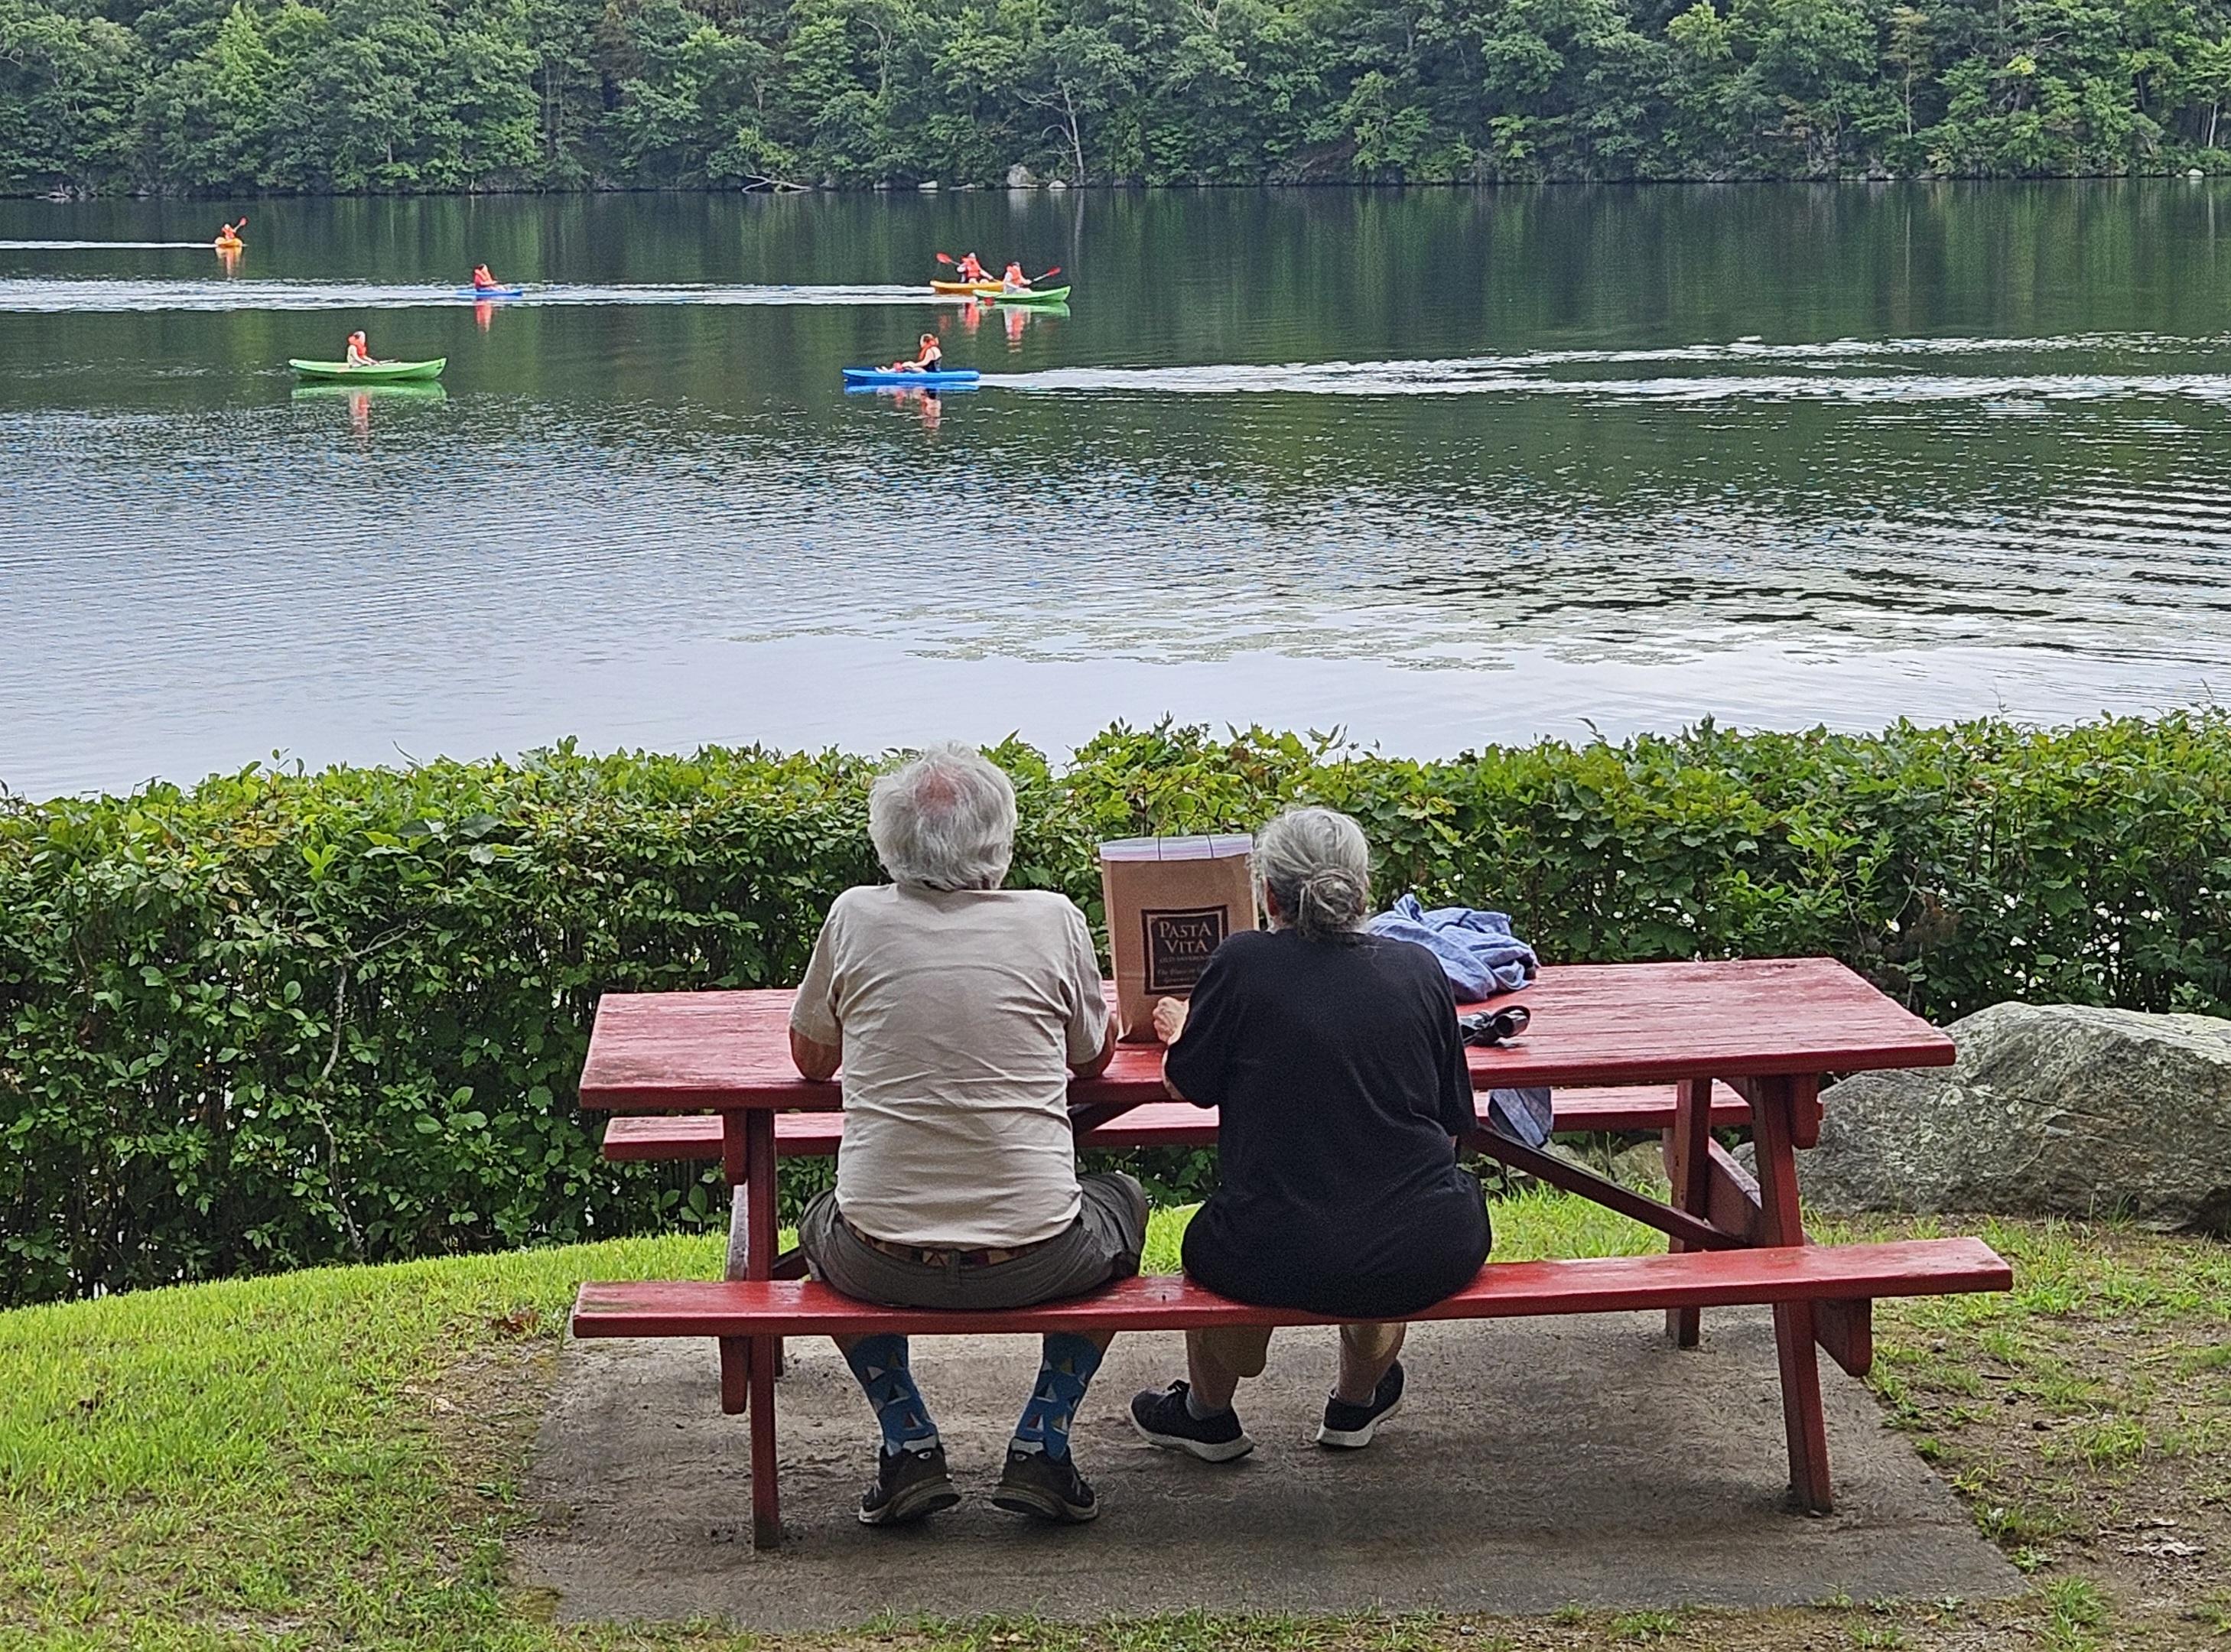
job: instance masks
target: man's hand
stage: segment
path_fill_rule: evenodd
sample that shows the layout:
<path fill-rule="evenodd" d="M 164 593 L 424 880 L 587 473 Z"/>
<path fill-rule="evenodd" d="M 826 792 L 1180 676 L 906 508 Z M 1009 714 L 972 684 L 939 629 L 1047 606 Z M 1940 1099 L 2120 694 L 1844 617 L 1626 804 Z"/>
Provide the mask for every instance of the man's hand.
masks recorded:
<path fill-rule="evenodd" d="M 841 1046 L 824 1045 L 807 1037 L 793 1027 L 789 1032 L 790 1048 L 793 1062 L 802 1077 L 812 1082 L 824 1082 L 835 1076 L 841 1061 Z"/>
<path fill-rule="evenodd" d="M 1165 1046 L 1175 1043 L 1182 1034 L 1187 1021 L 1189 1006 L 1186 1001 L 1165 997 L 1157 1001 L 1153 1012 L 1152 1023 L 1157 1037 Z"/>

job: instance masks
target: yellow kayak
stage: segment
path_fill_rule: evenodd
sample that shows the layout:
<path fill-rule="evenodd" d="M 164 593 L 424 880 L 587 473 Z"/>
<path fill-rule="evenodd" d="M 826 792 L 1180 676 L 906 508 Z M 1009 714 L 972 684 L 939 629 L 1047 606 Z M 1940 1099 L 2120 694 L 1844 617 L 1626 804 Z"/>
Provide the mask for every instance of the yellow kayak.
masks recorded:
<path fill-rule="evenodd" d="M 977 295 L 996 295 L 1002 290 L 1002 283 L 997 280 L 979 282 L 933 281 L 930 284 L 932 290 L 940 294 Z"/>
<path fill-rule="evenodd" d="M 217 250 L 238 250 L 244 248 L 244 242 L 237 238 L 218 238 L 212 243 Z"/>

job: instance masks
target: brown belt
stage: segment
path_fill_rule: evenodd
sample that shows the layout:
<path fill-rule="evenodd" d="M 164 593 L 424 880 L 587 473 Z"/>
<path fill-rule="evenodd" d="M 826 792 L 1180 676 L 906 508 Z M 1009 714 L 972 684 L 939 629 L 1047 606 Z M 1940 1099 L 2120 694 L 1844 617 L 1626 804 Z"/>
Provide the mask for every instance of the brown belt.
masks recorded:
<path fill-rule="evenodd" d="M 919 1265 L 938 1267 L 957 1266 L 989 1267 L 1012 1260 L 1041 1248 L 1051 1240 L 1036 1241 L 1016 1247 L 975 1248 L 916 1246 L 891 1241 L 868 1234 L 839 1212 L 838 1219 L 846 1230 L 861 1241 L 885 1255 Z"/>

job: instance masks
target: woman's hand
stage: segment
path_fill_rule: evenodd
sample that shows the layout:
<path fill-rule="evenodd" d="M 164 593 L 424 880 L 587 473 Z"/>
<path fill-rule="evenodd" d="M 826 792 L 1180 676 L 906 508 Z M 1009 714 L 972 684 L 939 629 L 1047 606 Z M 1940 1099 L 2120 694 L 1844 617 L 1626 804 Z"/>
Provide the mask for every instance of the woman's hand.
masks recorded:
<path fill-rule="evenodd" d="M 1182 1034 L 1188 1014 L 1188 1004 L 1185 1001 L 1165 997 L 1157 1001 L 1153 1012 L 1152 1023 L 1157 1037 L 1165 1046 L 1174 1044 Z"/>

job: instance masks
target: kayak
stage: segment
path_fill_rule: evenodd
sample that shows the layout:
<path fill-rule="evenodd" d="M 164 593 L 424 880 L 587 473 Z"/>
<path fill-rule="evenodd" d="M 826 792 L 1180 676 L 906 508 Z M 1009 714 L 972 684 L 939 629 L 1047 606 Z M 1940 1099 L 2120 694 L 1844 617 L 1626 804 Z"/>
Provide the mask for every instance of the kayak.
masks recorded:
<path fill-rule="evenodd" d="M 999 293 L 1002 283 L 995 280 L 978 282 L 934 281 L 930 284 L 932 291 L 941 294 L 980 295 Z"/>
<path fill-rule="evenodd" d="M 1057 288 L 1029 290 L 1013 293 L 996 291 L 990 295 L 998 302 L 1012 304 L 1061 304 L 1066 301 L 1072 289 L 1069 285 Z"/>
<path fill-rule="evenodd" d="M 890 385 L 922 388 L 941 388 L 975 385 L 980 377 L 977 370 L 951 370 L 902 372 L 883 367 L 849 367 L 843 370 L 844 381 L 849 385 Z"/>
<path fill-rule="evenodd" d="M 236 238 L 231 239 L 219 238 L 212 243 L 215 249 L 220 250 L 239 250 L 244 249 L 244 242 Z"/>
<path fill-rule="evenodd" d="M 459 297 L 476 301 L 524 298 L 526 290 L 523 286 L 482 288 L 468 287 L 459 289 Z"/>
<path fill-rule="evenodd" d="M 366 366 L 352 366 L 344 361 L 317 361 L 293 359 L 288 364 L 305 379 L 325 381 L 345 381 L 373 384 L 430 380 L 437 378 L 446 366 L 446 357 L 416 362 L 389 362 Z"/>

